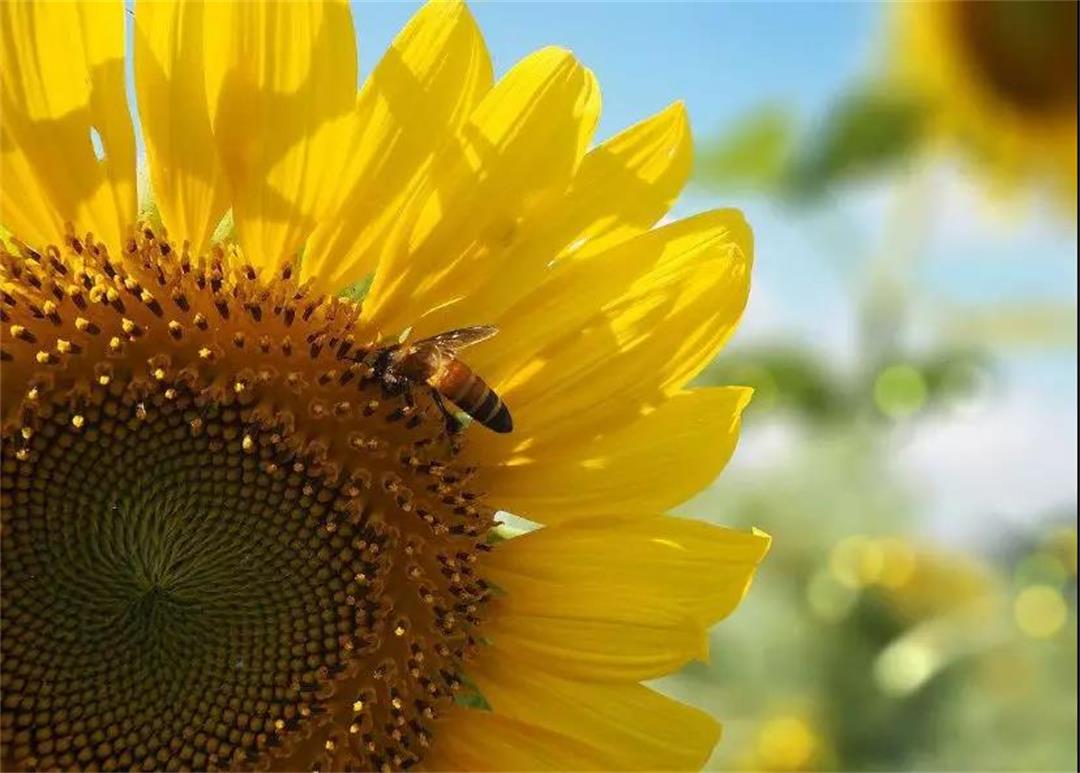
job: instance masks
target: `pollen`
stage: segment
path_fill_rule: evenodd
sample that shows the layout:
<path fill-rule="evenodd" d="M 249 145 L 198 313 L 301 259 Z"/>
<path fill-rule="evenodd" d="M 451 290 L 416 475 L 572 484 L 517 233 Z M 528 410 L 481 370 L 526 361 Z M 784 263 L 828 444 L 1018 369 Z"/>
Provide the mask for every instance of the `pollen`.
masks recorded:
<path fill-rule="evenodd" d="M 287 268 L 257 271 L 227 249 L 196 257 L 145 228 L 134 229 L 124 255 L 112 257 L 90 234 L 44 250 L 0 248 L 0 283 L 5 289 L 3 354 L 0 499 L 4 656 L 0 664 L 0 755 L 3 769 L 405 769 L 419 764 L 475 650 L 489 587 L 469 569 L 494 520 L 455 460 L 463 440 L 454 437 L 429 393 L 390 391 L 368 366 L 380 349 L 363 335 L 353 301 L 312 297 Z"/>

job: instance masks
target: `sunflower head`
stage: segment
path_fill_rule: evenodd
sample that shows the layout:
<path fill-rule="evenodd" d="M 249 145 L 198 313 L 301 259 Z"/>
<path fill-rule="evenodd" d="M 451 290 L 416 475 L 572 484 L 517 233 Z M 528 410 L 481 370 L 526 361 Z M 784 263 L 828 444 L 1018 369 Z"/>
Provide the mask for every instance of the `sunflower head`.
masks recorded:
<path fill-rule="evenodd" d="M 905 85 L 927 99 L 939 134 L 961 143 L 988 171 L 991 178 L 1010 186 L 1032 177 L 1049 179 L 1075 207 L 1076 190 L 1077 42 L 1077 4 L 1073 2 L 942 2 L 897 4 L 894 43 L 894 68 Z"/>
<path fill-rule="evenodd" d="M 566 50 L 542 49 L 495 81 L 482 39 L 463 5 L 434 3 L 418 11 L 357 94 L 354 32 L 346 3 L 137 4 L 133 69 L 155 211 L 152 221 L 136 216 L 134 131 L 126 108 L 123 4 L 34 4 L 4 4 L 0 279 L 2 622 L 0 749 L 5 769 L 241 769 L 688 768 L 702 765 L 719 735 L 715 721 L 640 684 L 705 655 L 707 627 L 737 606 L 769 539 L 660 515 L 709 482 L 732 454 L 749 389 L 685 389 L 728 338 L 745 306 L 752 243 L 740 214 L 721 209 L 655 229 L 690 169 L 686 112 L 677 104 L 589 150 L 600 102 L 594 77 Z M 518 513 L 545 526 L 515 539 L 496 538 L 497 511 Z"/>
<path fill-rule="evenodd" d="M 430 722 L 452 702 L 488 589 L 472 568 L 494 519 L 469 486 L 446 428 L 424 392 L 387 393 L 366 356 L 377 349 L 355 339 L 356 306 L 307 291 L 288 265 L 266 276 L 219 249 L 198 259 L 140 229 L 116 258 L 92 238 L 67 238 L 64 250 L 0 252 L 6 279 L 2 313 L 10 337 L 4 348 L 4 684 L 12 732 L 6 749 L 27 767 L 209 767 L 252 764 L 272 751 L 283 760 L 341 762 L 334 749 L 352 749 L 360 767 L 398 767 L 415 761 L 430 737 Z M 330 723 L 317 750 L 297 738 L 299 728 Z"/>

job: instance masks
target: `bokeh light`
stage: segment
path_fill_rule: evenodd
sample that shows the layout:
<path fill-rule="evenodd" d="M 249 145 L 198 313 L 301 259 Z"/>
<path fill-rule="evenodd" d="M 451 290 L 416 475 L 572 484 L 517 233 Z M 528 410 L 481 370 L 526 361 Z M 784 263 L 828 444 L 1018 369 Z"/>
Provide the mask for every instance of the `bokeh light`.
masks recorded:
<path fill-rule="evenodd" d="M 811 765 L 820 752 L 818 737 L 806 720 L 797 716 L 777 716 L 764 723 L 758 732 L 757 741 L 757 752 L 760 763 L 766 770 L 779 771 L 799 771 L 812 769 Z"/>
<path fill-rule="evenodd" d="M 1017 626 L 1025 634 L 1034 638 L 1049 638 L 1063 629 L 1068 616 L 1068 609 L 1060 592 L 1055 588 L 1042 585 L 1034 585 L 1023 590 L 1015 600 L 1014 615 Z"/>
<path fill-rule="evenodd" d="M 915 414 L 925 406 L 928 398 L 928 391 L 926 380 L 921 372 L 913 366 L 904 364 L 898 364 L 887 367 L 879 374 L 874 384 L 874 402 L 884 414 L 895 419 L 901 419 Z"/>

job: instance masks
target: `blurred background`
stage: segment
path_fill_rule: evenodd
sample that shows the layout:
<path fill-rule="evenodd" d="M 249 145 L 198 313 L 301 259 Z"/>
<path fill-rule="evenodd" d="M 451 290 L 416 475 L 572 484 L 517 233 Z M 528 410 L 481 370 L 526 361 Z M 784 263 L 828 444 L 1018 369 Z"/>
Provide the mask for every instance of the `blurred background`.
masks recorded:
<path fill-rule="evenodd" d="M 756 232 L 756 260 L 750 305 L 734 341 L 700 381 L 756 386 L 735 458 L 716 484 L 682 509 L 721 524 L 760 527 L 775 536 L 773 549 L 744 605 L 713 633 L 711 661 L 660 682 L 660 688 L 709 710 L 725 723 L 725 737 L 708 766 L 715 770 L 1076 770 L 1077 524 L 1076 222 L 1077 7 L 1075 3 L 863 4 L 609 3 L 477 3 L 472 6 L 500 71 L 533 48 L 552 43 L 569 46 L 596 72 L 604 93 L 601 139 L 681 98 L 686 102 L 696 134 L 696 175 L 671 216 L 727 204 L 744 208 Z M 417 5 L 378 3 L 355 8 L 365 72 Z"/>

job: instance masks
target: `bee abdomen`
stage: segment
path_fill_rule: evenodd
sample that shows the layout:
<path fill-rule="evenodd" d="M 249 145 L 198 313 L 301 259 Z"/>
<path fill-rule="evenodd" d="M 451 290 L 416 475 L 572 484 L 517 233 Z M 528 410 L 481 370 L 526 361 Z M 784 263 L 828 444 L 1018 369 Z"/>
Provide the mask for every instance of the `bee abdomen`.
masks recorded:
<path fill-rule="evenodd" d="M 445 369 L 438 383 L 434 385 L 447 398 L 457 405 L 474 419 L 493 431 L 504 433 L 512 430 L 512 420 L 508 409 L 496 393 L 484 381 L 460 361 L 452 361 Z"/>
<path fill-rule="evenodd" d="M 484 404 L 474 417 L 488 428 L 500 433 L 507 433 L 513 430 L 512 418 L 505 404 L 494 391 L 489 389 Z"/>

